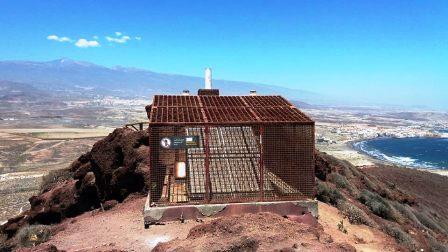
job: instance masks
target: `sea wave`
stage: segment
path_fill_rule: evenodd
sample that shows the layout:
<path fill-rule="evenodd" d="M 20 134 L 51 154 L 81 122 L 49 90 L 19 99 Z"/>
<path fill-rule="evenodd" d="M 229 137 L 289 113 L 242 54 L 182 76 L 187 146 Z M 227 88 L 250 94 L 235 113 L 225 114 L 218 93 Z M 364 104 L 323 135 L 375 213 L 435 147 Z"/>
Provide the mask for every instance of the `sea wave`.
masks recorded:
<path fill-rule="evenodd" d="M 413 167 L 418 168 L 437 169 L 441 168 L 429 162 L 422 161 L 414 158 L 402 156 L 389 156 L 376 149 L 367 146 L 367 141 L 362 141 L 354 143 L 353 142 L 353 147 L 358 150 L 368 155 L 380 160 L 405 166 Z"/>

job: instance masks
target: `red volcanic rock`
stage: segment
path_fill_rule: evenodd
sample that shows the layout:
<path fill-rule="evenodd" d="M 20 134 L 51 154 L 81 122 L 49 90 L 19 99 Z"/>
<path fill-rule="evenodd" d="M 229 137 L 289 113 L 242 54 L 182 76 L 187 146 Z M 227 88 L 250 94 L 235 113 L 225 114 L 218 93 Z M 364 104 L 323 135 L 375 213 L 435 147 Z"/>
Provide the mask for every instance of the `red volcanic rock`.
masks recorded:
<path fill-rule="evenodd" d="M 76 163 L 77 165 L 71 168 L 75 168 L 73 178 L 76 179 L 82 179 L 85 175 L 86 177 L 87 173 L 91 171 L 91 166 L 90 162 L 86 162 L 86 163 L 79 164 L 81 163 Z"/>
<path fill-rule="evenodd" d="M 315 176 L 319 179 L 323 181 L 326 181 L 326 176 L 332 172 L 331 167 L 329 160 L 327 160 L 327 155 L 317 151 L 314 156 L 315 156 Z"/>
<path fill-rule="evenodd" d="M 293 221 L 275 214 L 266 212 L 266 213 L 251 214 L 228 216 L 206 221 L 206 222 L 192 228 L 186 239 L 177 239 L 164 243 L 160 243 L 155 247 L 153 251 L 295 251 L 299 250 L 316 251 L 355 251 L 354 247 L 350 245 L 333 242 L 330 236 L 325 233 L 321 225 L 313 226 Z"/>
<path fill-rule="evenodd" d="M 298 222 L 299 223 L 303 223 L 312 226 L 316 227 L 318 223 L 316 219 L 309 213 L 306 214 L 300 215 L 287 215 L 286 218 L 292 221 Z"/>
<path fill-rule="evenodd" d="M 58 250 L 57 247 L 51 244 L 43 244 L 45 245 L 40 245 L 35 247 L 29 248 L 21 248 L 17 250 L 14 251 L 18 252 L 63 252 L 66 250 Z"/>
<path fill-rule="evenodd" d="M 116 206 L 119 202 L 115 200 L 109 200 L 105 202 L 104 202 L 103 207 L 104 211 L 105 209 L 106 211 L 111 209 Z"/>

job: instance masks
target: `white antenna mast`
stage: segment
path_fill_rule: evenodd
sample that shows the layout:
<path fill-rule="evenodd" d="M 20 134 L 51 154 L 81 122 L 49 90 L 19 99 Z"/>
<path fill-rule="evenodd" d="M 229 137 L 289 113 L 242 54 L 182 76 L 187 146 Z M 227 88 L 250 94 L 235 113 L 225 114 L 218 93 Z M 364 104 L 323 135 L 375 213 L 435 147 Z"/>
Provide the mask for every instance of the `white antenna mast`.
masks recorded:
<path fill-rule="evenodd" d="M 212 89 L 212 69 L 208 67 L 208 68 L 205 69 L 205 89 Z"/>

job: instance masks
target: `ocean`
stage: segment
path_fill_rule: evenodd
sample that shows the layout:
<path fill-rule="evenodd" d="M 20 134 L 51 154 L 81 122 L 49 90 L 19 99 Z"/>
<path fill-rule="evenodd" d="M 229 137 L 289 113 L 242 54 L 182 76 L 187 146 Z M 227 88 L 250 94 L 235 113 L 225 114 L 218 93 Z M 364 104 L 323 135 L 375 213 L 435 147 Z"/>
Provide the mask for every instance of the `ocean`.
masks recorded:
<path fill-rule="evenodd" d="M 359 142 L 352 144 L 356 149 L 378 159 L 402 165 L 413 167 L 433 169 L 441 169 L 448 170 L 448 138 L 420 138 L 416 137 L 414 138 L 378 138 Z"/>

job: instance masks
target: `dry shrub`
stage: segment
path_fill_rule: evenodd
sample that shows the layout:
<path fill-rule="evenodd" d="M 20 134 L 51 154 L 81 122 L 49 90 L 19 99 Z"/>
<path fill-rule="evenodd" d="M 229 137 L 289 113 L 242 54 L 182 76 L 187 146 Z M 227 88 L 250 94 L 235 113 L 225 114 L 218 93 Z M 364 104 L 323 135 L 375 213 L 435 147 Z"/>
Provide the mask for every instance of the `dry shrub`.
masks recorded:
<path fill-rule="evenodd" d="M 343 176 L 337 173 L 330 173 L 328 177 L 329 181 L 335 184 L 337 188 L 342 188 L 349 189 L 352 187 L 348 180 Z"/>
<path fill-rule="evenodd" d="M 358 178 L 363 176 L 363 174 L 361 170 L 355 166 L 353 165 L 349 162 L 344 160 L 344 162 L 348 163 L 347 164 L 346 167 L 350 170 L 353 175 L 354 176 L 358 177 Z"/>
<path fill-rule="evenodd" d="M 431 251 L 434 252 L 448 252 L 448 244 L 444 243 L 440 241 L 439 241 L 432 236 L 430 235 L 429 234 L 427 238 Z"/>
<path fill-rule="evenodd" d="M 43 176 L 42 181 L 40 187 L 40 192 L 43 193 L 48 191 L 54 187 L 57 184 L 64 181 L 71 179 L 73 176 L 73 172 L 67 169 L 61 169 L 59 170 L 54 170 L 50 171 L 47 175 Z"/>
<path fill-rule="evenodd" d="M 337 205 L 337 207 L 342 213 L 348 219 L 351 224 L 363 224 L 371 227 L 375 227 L 377 226 L 375 222 L 361 209 L 354 205 L 346 201 L 339 201 Z"/>
<path fill-rule="evenodd" d="M 352 185 L 346 177 L 337 173 L 332 173 L 328 175 L 328 180 L 336 185 L 337 188 L 343 188 L 348 190 L 352 196 L 356 197 L 359 193 L 358 189 Z"/>
<path fill-rule="evenodd" d="M 44 225 L 32 225 L 30 226 L 26 226 L 20 229 L 17 234 L 16 237 L 18 244 L 23 247 L 28 247 L 35 246 L 44 242 L 48 241 L 51 235 L 51 231 L 49 227 Z"/>
<path fill-rule="evenodd" d="M 422 224 L 428 228 L 436 232 L 442 233 L 446 233 L 447 231 L 442 228 L 430 215 L 431 214 L 426 213 L 426 211 L 414 211 L 414 213 L 417 218 L 420 222 Z"/>
<path fill-rule="evenodd" d="M 318 200 L 323 202 L 333 204 L 331 205 L 336 205 L 339 200 L 343 200 L 344 198 L 342 194 L 335 188 L 330 187 L 329 184 L 322 182 L 318 181 L 317 188 L 317 192 L 316 196 Z"/>
<path fill-rule="evenodd" d="M 8 237 L 6 233 L 3 233 L 1 230 L 0 233 L 0 244 L 4 243 L 7 239 L 7 237 Z"/>
<path fill-rule="evenodd" d="M 414 241 L 410 235 L 403 231 L 400 227 L 390 224 L 385 224 L 383 227 L 383 231 L 389 235 L 395 238 L 396 241 L 400 244 L 412 250 L 414 250 L 416 246 Z"/>
<path fill-rule="evenodd" d="M 397 209 L 401 214 L 403 216 L 406 218 L 417 227 L 420 228 L 424 228 L 424 226 L 418 219 L 413 212 L 411 207 L 406 204 L 404 204 L 394 201 L 391 202 L 391 203 L 395 209 Z"/>
<path fill-rule="evenodd" d="M 0 231 L 0 251 L 6 251 L 10 250 L 10 246 L 7 241 L 8 235 Z"/>
<path fill-rule="evenodd" d="M 359 194 L 358 200 L 365 205 L 375 214 L 385 219 L 394 221 L 401 222 L 401 217 L 397 211 L 388 203 L 388 201 L 379 195 L 375 193 L 373 193 L 367 190 L 363 190 L 360 195 Z"/>

